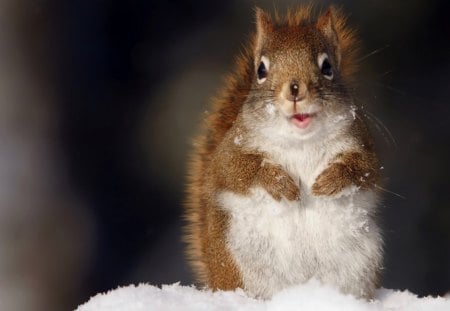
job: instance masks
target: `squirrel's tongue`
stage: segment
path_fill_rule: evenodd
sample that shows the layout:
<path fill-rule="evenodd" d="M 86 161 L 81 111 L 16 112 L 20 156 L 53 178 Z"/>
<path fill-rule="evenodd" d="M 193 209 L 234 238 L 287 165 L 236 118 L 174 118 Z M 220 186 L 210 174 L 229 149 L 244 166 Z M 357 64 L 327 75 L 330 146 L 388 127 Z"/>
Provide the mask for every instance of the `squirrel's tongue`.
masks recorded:
<path fill-rule="evenodd" d="M 307 114 L 295 114 L 291 119 L 293 124 L 299 128 L 303 129 L 307 128 L 311 121 L 312 115 L 305 113 Z"/>

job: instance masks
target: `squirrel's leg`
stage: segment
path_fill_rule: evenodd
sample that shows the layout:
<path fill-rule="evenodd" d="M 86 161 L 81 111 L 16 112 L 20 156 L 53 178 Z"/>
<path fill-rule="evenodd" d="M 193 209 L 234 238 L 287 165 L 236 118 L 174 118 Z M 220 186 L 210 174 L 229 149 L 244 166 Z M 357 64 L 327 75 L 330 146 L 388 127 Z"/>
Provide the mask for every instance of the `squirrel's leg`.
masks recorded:
<path fill-rule="evenodd" d="M 290 201 L 299 200 L 300 196 L 299 184 L 295 183 L 293 179 L 285 172 L 281 166 L 272 164 L 271 163 L 263 162 L 256 176 L 255 181 L 258 184 L 264 187 L 266 190 L 275 200 L 280 201 L 283 196 Z"/>
<path fill-rule="evenodd" d="M 298 185 L 281 166 L 264 161 L 263 155 L 256 153 L 243 153 L 239 150 L 238 152 L 229 151 L 221 153 L 216 162 L 221 164 L 218 166 L 219 174 L 214 174 L 219 177 L 216 181 L 222 189 L 230 190 L 234 192 L 246 195 L 252 186 L 262 186 L 275 200 L 279 201 L 283 197 L 289 200 L 298 200 L 300 192 Z"/>
<path fill-rule="evenodd" d="M 349 152 L 345 153 L 339 154 L 333 162 L 317 177 L 315 182 L 312 187 L 312 193 L 316 195 L 334 195 L 342 191 L 343 189 L 352 185 L 356 186 L 362 189 L 369 189 L 374 187 L 378 177 L 378 174 L 375 168 L 375 158 L 369 154 L 364 154 L 360 152 Z"/>

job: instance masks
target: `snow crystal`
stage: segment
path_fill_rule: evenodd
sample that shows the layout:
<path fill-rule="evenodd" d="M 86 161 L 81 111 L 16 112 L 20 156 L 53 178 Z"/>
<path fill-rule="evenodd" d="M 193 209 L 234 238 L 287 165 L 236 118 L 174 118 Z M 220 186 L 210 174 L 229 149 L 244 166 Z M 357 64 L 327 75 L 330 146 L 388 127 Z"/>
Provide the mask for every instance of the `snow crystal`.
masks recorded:
<path fill-rule="evenodd" d="M 356 119 L 356 108 L 357 110 L 356 106 L 352 105 L 350 107 L 350 113 L 351 113 L 354 120 Z"/>
<path fill-rule="evenodd" d="M 334 119 L 333 121 L 334 123 L 338 123 L 346 119 L 346 117 L 342 115 L 337 115 Z"/>
<path fill-rule="evenodd" d="M 261 300 L 250 298 L 240 289 L 233 291 L 221 291 L 213 292 L 209 290 L 198 290 L 191 286 L 182 286 L 178 284 L 164 285 L 160 288 L 155 286 L 143 284 L 137 286 L 133 285 L 116 289 L 105 294 L 99 294 L 92 298 L 86 303 L 78 307 L 75 311 L 135 311 L 170 310 L 197 311 L 208 310 L 217 311 L 228 310 L 255 311 L 300 310 L 304 311 L 311 310 L 337 310 L 372 311 L 393 310 L 397 311 L 416 310 L 431 311 L 450 310 L 450 298 L 434 297 L 419 298 L 415 295 L 407 291 L 397 291 L 385 289 L 378 290 L 373 301 L 368 302 L 349 295 L 345 295 L 330 286 L 322 285 L 316 280 L 311 280 L 305 284 L 288 288 L 276 294 L 269 300 Z"/>
<path fill-rule="evenodd" d="M 242 135 L 239 135 L 235 137 L 234 140 L 234 144 L 236 145 L 240 145 L 242 141 Z"/>
<path fill-rule="evenodd" d="M 278 181 L 280 181 L 285 177 L 281 175 L 277 176 L 274 178 Z"/>
<path fill-rule="evenodd" d="M 359 223 L 359 228 L 360 230 L 364 230 L 367 234 L 370 230 L 369 225 L 369 223 L 367 219 L 364 220 Z"/>
<path fill-rule="evenodd" d="M 265 108 L 266 112 L 270 115 L 273 115 L 275 112 L 275 107 L 272 103 L 268 103 L 265 107 L 266 109 Z"/>
<path fill-rule="evenodd" d="M 358 186 L 352 185 L 345 188 L 337 194 L 333 197 L 335 198 L 348 197 L 354 196 L 353 195 L 360 190 L 360 187 Z"/>

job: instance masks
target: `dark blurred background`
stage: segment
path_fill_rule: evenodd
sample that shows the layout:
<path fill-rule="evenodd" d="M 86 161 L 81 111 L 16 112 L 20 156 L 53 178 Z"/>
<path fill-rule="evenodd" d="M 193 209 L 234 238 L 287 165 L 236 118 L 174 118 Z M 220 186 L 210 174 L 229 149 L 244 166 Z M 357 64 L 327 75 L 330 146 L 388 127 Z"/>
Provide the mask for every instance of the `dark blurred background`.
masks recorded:
<path fill-rule="evenodd" d="M 190 285 L 192 279 L 183 257 L 181 237 L 181 219 L 186 159 L 190 145 L 209 100 L 221 85 L 224 74 L 232 69 L 234 55 L 239 52 L 253 28 L 253 7 L 257 5 L 270 11 L 275 7 L 282 10 L 301 1 L 198 1 L 0 0 L 0 183 L 0 300 L 5 310 L 71 310 L 96 293 L 133 283 L 147 282 L 156 285 L 177 282 Z M 368 1 L 334 1 L 350 14 L 349 23 L 358 28 L 362 44 L 362 56 L 357 103 L 367 110 L 383 164 L 386 189 L 396 194 L 386 193 L 381 215 L 386 237 L 386 254 L 383 287 L 407 290 L 422 295 L 441 295 L 450 290 L 450 140 L 449 96 L 450 80 L 450 49 L 449 2 L 418 0 L 404 1 L 372 0 Z M 316 6 L 323 9 L 329 2 L 319 1 Z"/>

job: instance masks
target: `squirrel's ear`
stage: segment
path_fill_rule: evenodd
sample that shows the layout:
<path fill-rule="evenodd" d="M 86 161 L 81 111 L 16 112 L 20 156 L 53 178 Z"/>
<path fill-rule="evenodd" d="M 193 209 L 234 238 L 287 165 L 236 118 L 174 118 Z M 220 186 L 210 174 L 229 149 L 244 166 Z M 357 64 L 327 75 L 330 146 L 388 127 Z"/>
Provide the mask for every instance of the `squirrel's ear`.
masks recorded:
<path fill-rule="evenodd" d="M 323 14 L 322 13 L 318 19 L 316 26 L 323 35 L 328 39 L 331 44 L 335 49 L 335 54 L 338 65 L 340 64 L 341 55 L 340 52 L 339 39 L 337 33 L 335 29 L 335 9 L 331 6 Z"/>
<path fill-rule="evenodd" d="M 266 40 L 267 36 L 272 32 L 273 28 L 273 26 L 271 18 L 268 14 L 261 9 L 257 7 L 256 8 L 255 10 L 256 14 L 256 32 L 255 53 L 257 53 L 258 54 L 261 50 L 265 40 Z"/>

